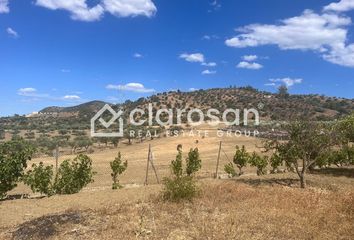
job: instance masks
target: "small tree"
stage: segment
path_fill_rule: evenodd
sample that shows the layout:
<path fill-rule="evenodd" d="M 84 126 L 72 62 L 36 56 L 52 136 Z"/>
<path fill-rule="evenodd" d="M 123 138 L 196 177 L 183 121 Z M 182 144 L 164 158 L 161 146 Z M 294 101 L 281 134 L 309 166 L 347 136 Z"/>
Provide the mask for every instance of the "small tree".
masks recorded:
<path fill-rule="evenodd" d="M 235 177 L 237 174 L 234 167 L 232 163 L 231 162 L 227 164 L 224 166 L 224 171 L 228 174 L 230 175 L 228 176 Z"/>
<path fill-rule="evenodd" d="M 266 156 L 261 156 L 257 154 L 254 152 L 250 158 L 249 161 L 250 165 L 257 168 L 257 174 L 258 176 L 266 174 L 266 168 L 268 165 L 268 157 Z"/>
<path fill-rule="evenodd" d="M 289 96 L 288 89 L 285 85 L 280 85 L 282 86 L 279 86 L 278 90 L 278 94 L 281 98 L 285 98 Z"/>
<path fill-rule="evenodd" d="M 188 175 L 187 170 L 184 173 L 182 163 L 182 147 L 179 145 L 177 149 L 178 153 L 175 160 L 171 161 L 171 171 L 173 175 L 172 177 L 168 177 L 163 179 L 164 188 L 162 193 L 163 195 L 163 199 L 172 201 L 191 200 L 197 194 L 198 190 L 196 183 L 193 177 L 192 173 L 194 173 L 200 169 L 200 167 L 191 167 L 194 166 L 200 166 L 201 162 L 199 158 L 199 154 L 197 149 L 193 150 L 191 149 L 189 160 L 196 161 L 192 164 L 190 161 L 190 169 L 189 171 L 190 175 Z M 188 159 L 187 162 L 188 165 Z"/>
<path fill-rule="evenodd" d="M 66 160 L 60 164 L 60 166 L 54 182 L 54 189 L 55 193 L 60 194 L 72 194 L 77 193 L 84 187 L 93 181 L 93 175 L 96 173 L 92 171 L 92 160 L 86 155 L 80 154 L 72 161 Z"/>
<path fill-rule="evenodd" d="M 201 160 L 199 154 L 198 148 L 194 148 L 196 149 L 190 149 L 190 151 L 186 160 L 186 172 L 188 176 L 190 176 L 199 170 L 200 170 L 201 166 Z"/>
<path fill-rule="evenodd" d="M 32 169 L 30 170 L 24 175 L 23 180 L 24 183 L 29 186 L 34 193 L 38 192 L 45 195 L 50 196 L 54 194 L 53 189 L 52 183 L 53 177 L 53 166 L 44 166 L 43 162 L 40 162 L 39 165 L 34 164 L 32 165 Z"/>
<path fill-rule="evenodd" d="M 176 157 L 176 159 L 171 162 L 171 169 L 174 175 L 178 178 L 182 176 L 183 174 L 182 157 L 182 152 L 181 148 L 178 148 L 178 153 Z"/>
<path fill-rule="evenodd" d="M 241 149 L 240 150 L 239 146 L 236 146 L 236 152 L 233 159 L 234 164 L 236 164 L 236 165 L 239 170 L 239 175 L 242 175 L 243 173 L 242 168 L 246 166 L 249 160 L 250 156 L 247 152 L 244 145 L 243 145 Z"/>
<path fill-rule="evenodd" d="M 35 148 L 26 142 L 22 140 L 12 141 L 0 144 L 0 200 L 6 196 L 6 193 L 16 187 L 19 180 L 23 175 L 24 171 L 27 167 L 27 161 L 30 161 L 35 151 Z"/>
<path fill-rule="evenodd" d="M 275 153 L 273 153 L 269 160 L 270 162 L 270 164 L 272 168 L 271 173 L 275 173 L 279 171 L 278 170 L 279 166 L 281 166 L 283 162 L 283 160 L 276 151 Z"/>
<path fill-rule="evenodd" d="M 266 143 L 265 146 L 266 150 L 274 149 L 278 152 L 280 157 L 285 161 L 287 165 L 294 168 L 300 179 L 300 184 L 301 188 L 306 188 L 306 173 L 310 166 L 316 163 L 317 160 L 322 157 L 324 153 L 328 152 L 333 144 L 331 137 L 331 130 L 325 126 L 316 123 L 304 122 L 292 122 L 288 127 L 289 141 L 285 142 L 274 140 Z"/>
<path fill-rule="evenodd" d="M 119 184 L 118 176 L 122 174 L 127 168 L 128 164 L 127 161 L 123 162 L 122 163 L 121 157 L 121 153 L 119 152 L 117 157 L 116 157 L 114 161 L 110 162 L 110 166 L 112 170 L 111 176 L 113 181 L 112 188 L 112 189 L 116 189 L 121 188 L 123 187 Z"/>

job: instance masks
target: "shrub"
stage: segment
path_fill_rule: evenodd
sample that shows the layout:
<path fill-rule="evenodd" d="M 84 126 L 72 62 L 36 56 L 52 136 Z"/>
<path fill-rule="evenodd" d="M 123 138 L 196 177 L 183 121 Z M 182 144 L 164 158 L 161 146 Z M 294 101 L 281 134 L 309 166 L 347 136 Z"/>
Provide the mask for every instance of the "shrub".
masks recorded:
<path fill-rule="evenodd" d="M 232 163 L 231 162 L 227 164 L 224 166 L 224 171 L 232 177 L 235 177 L 237 174 L 234 167 Z"/>
<path fill-rule="evenodd" d="M 250 158 L 249 161 L 250 165 L 257 168 L 257 174 L 258 176 L 266 174 L 266 171 L 265 171 L 268 164 L 268 157 L 266 156 L 261 156 L 259 155 L 254 152 Z"/>
<path fill-rule="evenodd" d="M 11 190 L 17 186 L 17 183 L 24 173 L 24 171 L 27 167 L 27 161 L 31 160 L 32 155 L 34 154 L 35 150 L 31 145 L 26 142 L 22 140 L 18 140 L 16 141 L 12 141 L 0 144 L 0 199 L 4 198 L 7 192 Z"/>
<path fill-rule="evenodd" d="M 116 189 L 121 188 L 123 187 L 119 184 L 118 176 L 122 174 L 127 168 L 128 163 L 126 162 L 128 161 L 122 162 L 121 157 L 121 153 L 119 152 L 117 157 L 116 157 L 114 161 L 110 162 L 110 166 L 112 170 L 111 176 L 112 176 L 113 183 L 112 185 L 112 189 Z"/>
<path fill-rule="evenodd" d="M 180 145 L 177 149 L 178 153 L 175 160 L 172 161 L 170 166 L 173 176 L 163 179 L 164 188 L 163 191 L 163 199 L 176 202 L 183 200 L 192 200 L 196 195 L 198 191 L 198 188 L 192 174 L 198 171 L 201 167 L 201 161 L 199 157 L 198 149 L 191 149 L 188 156 L 186 160 L 187 164 L 185 172 L 183 169 L 182 162 L 182 151 Z M 189 165 L 189 171 L 187 169 Z"/>
<path fill-rule="evenodd" d="M 32 170 L 29 170 L 23 177 L 23 182 L 31 188 L 31 189 L 34 193 L 38 192 L 45 195 L 50 196 L 54 194 L 53 189 L 52 183 L 53 177 L 53 166 L 46 166 L 41 162 L 40 161 L 39 165 L 33 164 L 32 166 Z"/>
<path fill-rule="evenodd" d="M 279 166 L 281 166 L 281 165 L 283 161 L 283 160 L 276 151 L 275 153 L 273 153 L 269 160 L 270 162 L 270 164 L 272 168 L 271 173 L 276 173 L 278 170 Z"/>
<path fill-rule="evenodd" d="M 236 165 L 239 170 L 239 175 L 243 175 L 242 168 L 246 166 L 248 162 L 250 157 L 246 150 L 244 144 L 240 150 L 239 146 L 236 146 L 236 152 L 233 159 L 234 164 L 236 164 Z"/>
<path fill-rule="evenodd" d="M 190 151 L 186 160 L 186 172 L 188 176 L 190 176 L 199 170 L 200 170 L 201 166 L 201 160 L 199 154 L 198 148 L 194 148 L 196 149 L 190 149 Z"/>
<path fill-rule="evenodd" d="M 67 160 L 60 164 L 55 180 L 54 187 L 55 193 L 60 194 L 72 194 L 77 193 L 83 188 L 90 183 L 93 182 L 93 175 L 95 174 L 92 170 L 92 161 L 87 155 L 79 154 L 73 161 Z"/>
<path fill-rule="evenodd" d="M 189 176 L 180 176 L 182 177 L 169 178 L 165 178 L 163 181 L 164 186 L 163 195 L 163 199 L 166 200 L 177 202 L 183 200 L 189 200 L 189 201 L 193 199 L 197 193 L 197 187 L 193 177 Z"/>
<path fill-rule="evenodd" d="M 176 177 L 181 177 L 183 174 L 182 157 L 182 151 L 179 147 L 178 149 L 178 153 L 176 157 L 176 159 L 171 162 L 171 169 L 173 173 Z"/>

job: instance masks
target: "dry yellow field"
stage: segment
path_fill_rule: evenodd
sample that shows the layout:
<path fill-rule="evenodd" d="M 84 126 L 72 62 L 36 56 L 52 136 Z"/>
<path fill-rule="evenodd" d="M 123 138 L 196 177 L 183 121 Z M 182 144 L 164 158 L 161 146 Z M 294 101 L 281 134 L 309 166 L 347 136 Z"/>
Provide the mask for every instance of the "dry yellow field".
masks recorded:
<path fill-rule="evenodd" d="M 254 168 L 247 167 L 244 175 L 235 179 L 212 179 L 215 172 L 220 140 L 222 144 L 219 172 L 223 174 L 223 166 L 231 160 L 235 151 L 235 145 L 245 145 L 248 151 L 260 152 L 261 140 L 247 137 L 217 137 L 215 132 L 207 137 L 195 136 L 165 137 L 133 144 L 120 143 L 119 148 L 100 151 L 90 154 L 96 174 L 95 181 L 78 194 L 39 198 L 32 194 L 30 199 L 9 200 L 0 202 L 0 239 L 154 239 L 292 239 L 354 239 L 354 169 L 348 169 L 347 174 L 316 174 L 308 176 L 308 189 L 300 189 L 297 177 L 294 173 L 274 174 L 258 177 Z M 198 175 L 198 182 L 201 190 L 200 194 L 193 202 L 171 203 L 161 201 L 160 193 L 163 185 L 157 184 L 152 169 L 149 170 L 149 186 L 143 186 L 145 175 L 149 143 L 152 147 L 154 162 L 160 179 L 170 174 L 169 163 L 175 158 L 177 145 L 182 143 L 185 157 L 190 148 L 198 147 L 202 161 L 202 168 Z M 109 162 L 113 160 L 119 150 L 128 162 L 128 170 L 119 178 L 125 189 L 111 190 L 111 182 Z M 11 194 L 31 193 L 27 187 L 20 185 Z M 37 158 L 31 162 L 43 161 L 47 164 L 54 164 L 54 158 Z M 62 156 L 61 161 L 75 156 Z"/>
<path fill-rule="evenodd" d="M 120 142 L 118 149 L 109 149 L 97 152 L 89 155 L 93 161 L 93 168 L 97 173 L 94 178 L 95 182 L 89 185 L 86 190 L 91 189 L 107 189 L 111 188 L 112 181 L 110 175 L 111 171 L 109 162 L 114 160 L 117 155 L 118 151 L 120 151 L 124 160 L 128 160 L 128 169 L 120 178 L 122 184 L 129 184 L 140 185 L 144 184 L 145 178 L 149 144 L 151 144 L 155 166 L 160 179 L 169 175 L 170 171 L 169 164 L 176 157 L 177 151 L 177 145 L 182 144 L 184 158 L 187 157 L 188 151 L 192 148 L 198 147 L 202 161 L 202 168 L 199 173 L 199 177 L 211 177 L 215 175 L 219 144 L 222 140 L 222 149 L 220 157 L 219 173 L 223 173 L 224 165 L 231 161 L 235 152 L 235 145 L 245 145 L 248 151 L 260 151 L 261 140 L 256 138 L 241 136 L 243 137 L 229 136 L 218 137 L 216 130 L 211 130 L 208 136 L 203 137 L 204 134 L 198 134 L 194 131 L 195 136 L 189 136 L 189 132 L 185 136 L 157 138 L 153 140 L 146 140 L 141 143 L 138 140 L 129 146 L 126 141 Z M 32 159 L 31 163 L 36 163 L 41 161 L 49 165 L 55 165 L 55 161 L 53 157 Z M 18 188 L 11 192 L 12 194 L 31 193 L 30 189 L 20 185 Z M 149 183 L 153 184 L 157 183 L 154 173 L 151 167 L 149 169 Z M 66 159 L 76 157 L 71 155 L 60 156 L 59 163 Z M 255 169 L 246 169 L 246 173 L 255 174 Z"/>

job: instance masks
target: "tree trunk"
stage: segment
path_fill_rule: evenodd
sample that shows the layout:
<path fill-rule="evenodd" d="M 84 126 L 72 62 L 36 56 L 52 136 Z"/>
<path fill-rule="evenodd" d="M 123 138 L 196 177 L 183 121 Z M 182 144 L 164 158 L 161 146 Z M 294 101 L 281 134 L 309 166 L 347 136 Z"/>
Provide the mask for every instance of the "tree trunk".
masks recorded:
<path fill-rule="evenodd" d="M 305 175 L 303 172 L 300 176 L 300 184 L 301 188 L 306 188 L 306 184 Z"/>

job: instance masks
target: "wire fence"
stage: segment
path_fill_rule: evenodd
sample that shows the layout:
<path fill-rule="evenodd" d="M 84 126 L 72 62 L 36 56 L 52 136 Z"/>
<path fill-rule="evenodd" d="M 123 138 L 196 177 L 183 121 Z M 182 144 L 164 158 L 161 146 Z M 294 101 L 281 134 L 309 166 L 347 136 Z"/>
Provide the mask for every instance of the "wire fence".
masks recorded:
<path fill-rule="evenodd" d="M 175 140 L 171 143 L 167 143 L 162 144 L 163 139 L 147 141 L 130 145 L 126 143 L 122 143 L 116 148 L 97 150 L 88 156 L 93 160 L 93 170 L 95 171 L 94 182 L 88 185 L 84 190 L 88 191 L 100 189 L 109 189 L 112 185 L 110 162 L 121 152 L 123 161 L 128 160 L 128 168 L 119 178 L 120 183 L 124 186 L 128 187 L 135 186 L 141 186 L 145 184 L 158 184 L 166 177 L 171 176 L 170 162 L 176 158 L 177 152 L 177 146 L 181 141 L 183 144 L 183 158 L 184 164 L 190 148 L 198 148 L 202 163 L 202 167 L 197 174 L 197 178 L 214 178 L 220 176 L 225 175 L 224 167 L 227 163 L 231 162 L 235 153 L 235 145 L 246 145 L 248 151 L 259 151 L 256 145 L 248 140 L 234 140 L 222 141 L 209 140 L 207 138 L 196 140 Z M 56 165 L 56 157 L 42 157 L 31 160 L 34 163 L 42 162 L 46 165 Z M 31 193 L 29 188 L 20 184 L 15 190 L 16 193 Z M 58 157 L 58 165 L 66 159 L 72 159 L 76 155 L 63 155 Z"/>

